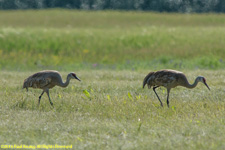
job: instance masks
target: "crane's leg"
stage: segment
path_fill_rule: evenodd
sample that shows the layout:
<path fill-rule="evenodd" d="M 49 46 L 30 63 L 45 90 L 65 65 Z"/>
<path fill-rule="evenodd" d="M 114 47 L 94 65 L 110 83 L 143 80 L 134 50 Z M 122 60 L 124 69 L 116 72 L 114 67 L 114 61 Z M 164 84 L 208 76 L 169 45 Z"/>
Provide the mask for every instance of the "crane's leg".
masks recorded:
<path fill-rule="evenodd" d="M 47 88 L 46 92 L 48 96 L 50 104 L 54 107 L 49 95 L 49 90 Z"/>
<path fill-rule="evenodd" d="M 39 97 L 38 105 L 39 107 L 40 103 L 41 98 L 45 91 L 43 89 L 43 91 Z"/>
<path fill-rule="evenodd" d="M 170 89 L 167 89 L 167 105 L 169 109 L 169 97 Z"/>
<path fill-rule="evenodd" d="M 162 107 L 163 107 L 163 104 L 160 99 L 158 95 L 155 90 L 155 89 L 159 87 L 160 86 L 155 86 L 157 87 L 153 87 L 153 90 L 155 93 L 160 102 Z"/>

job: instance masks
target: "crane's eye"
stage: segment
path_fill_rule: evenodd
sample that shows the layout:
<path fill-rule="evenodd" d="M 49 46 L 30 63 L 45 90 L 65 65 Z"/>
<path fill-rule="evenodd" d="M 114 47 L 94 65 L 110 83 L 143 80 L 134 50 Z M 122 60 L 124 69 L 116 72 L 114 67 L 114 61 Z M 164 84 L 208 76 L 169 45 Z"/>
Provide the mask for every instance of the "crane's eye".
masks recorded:
<path fill-rule="evenodd" d="M 76 77 L 76 74 L 72 73 L 73 76 Z"/>
<path fill-rule="evenodd" d="M 203 81 L 206 82 L 206 80 L 207 79 L 203 78 Z"/>

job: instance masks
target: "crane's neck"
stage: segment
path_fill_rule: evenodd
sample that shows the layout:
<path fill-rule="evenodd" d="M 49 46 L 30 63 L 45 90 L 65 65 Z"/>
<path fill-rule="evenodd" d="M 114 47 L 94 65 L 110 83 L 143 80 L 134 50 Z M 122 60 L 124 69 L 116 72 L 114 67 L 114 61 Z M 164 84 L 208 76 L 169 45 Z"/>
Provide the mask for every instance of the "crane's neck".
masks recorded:
<path fill-rule="evenodd" d="M 62 87 L 67 87 L 69 84 L 71 77 L 70 79 L 68 75 L 67 78 L 67 79 L 65 83 L 61 80 L 60 84 L 58 85 Z"/>
<path fill-rule="evenodd" d="M 186 85 L 185 86 L 185 87 L 190 88 L 195 88 L 197 85 L 199 81 L 198 78 L 196 78 L 194 83 L 192 84 L 191 84 L 187 81 Z"/>

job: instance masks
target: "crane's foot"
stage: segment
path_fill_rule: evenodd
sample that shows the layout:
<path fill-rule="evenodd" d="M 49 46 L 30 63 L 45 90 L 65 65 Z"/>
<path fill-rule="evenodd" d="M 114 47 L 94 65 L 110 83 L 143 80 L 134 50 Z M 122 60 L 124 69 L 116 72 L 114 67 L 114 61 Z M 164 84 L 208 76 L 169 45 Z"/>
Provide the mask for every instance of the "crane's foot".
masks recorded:
<path fill-rule="evenodd" d="M 169 109 L 169 101 L 167 101 L 167 105 Z"/>
<path fill-rule="evenodd" d="M 52 102 L 50 102 L 51 105 L 54 109 L 54 106 Z"/>

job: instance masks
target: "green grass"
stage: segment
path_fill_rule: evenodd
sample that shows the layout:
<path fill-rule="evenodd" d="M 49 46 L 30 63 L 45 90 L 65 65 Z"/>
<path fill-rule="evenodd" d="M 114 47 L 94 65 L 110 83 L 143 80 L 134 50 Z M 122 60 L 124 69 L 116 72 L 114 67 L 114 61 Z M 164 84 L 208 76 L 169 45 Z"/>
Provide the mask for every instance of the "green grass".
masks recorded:
<path fill-rule="evenodd" d="M 207 14 L 164 14 L 140 12 L 92 11 L 47 10 L 41 10 L 37 11 L 29 10 L 27 11 L 0 11 L 0 58 L 0 69 L 5 70 L 16 70 L 45 69 L 49 68 L 69 70 L 73 69 L 100 69 L 104 68 L 117 69 L 141 69 L 156 68 L 193 69 L 197 68 L 206 69 L 218 69 L 225 68 L 225 43 L 223 39 L 225 39 L 225 15 Z"/>
<path fill-rule="evenodd" d="M 149 70 L 137 71 L 78 71 L 77 75 L 81 78 L 82 82 L 71 80 L 70 85 L 66 88 L 56 87 L 49 92 L 55 107 L 51 108 L 46 94 L 44 94 L 39 109 L 37 106 L 38 100 L 41 90 L 30 89 L 29 92 L 21 89 L 23 80 L 32 72 L 1 71 L 0 78 L 0 92 L 1 96 L 0 101 L 0 137 L 1 145 L 44 145 L 72 145 L 74 149 L 214 149 L 216 150 L 225 148 L 224 140 L 225 124 L 224 78 L 225 72 L 221 70 L 213 71 L 206 70 L 184 71 L 191 83 L 197 75 L 204 75 L 211 90 L 210 92 L 201 82 L 196 88 L 192 90 L 180 87 L 171 90 L 170 102 L 171 108 L 161 108 L 158 100 L 153 91 L 146 88 L 142 89 L 142 80 Z M 157 91 L 166 107 L 166 90 L 162 88 Z M 62 72 L 64 80 L 67 72 Z"/>

